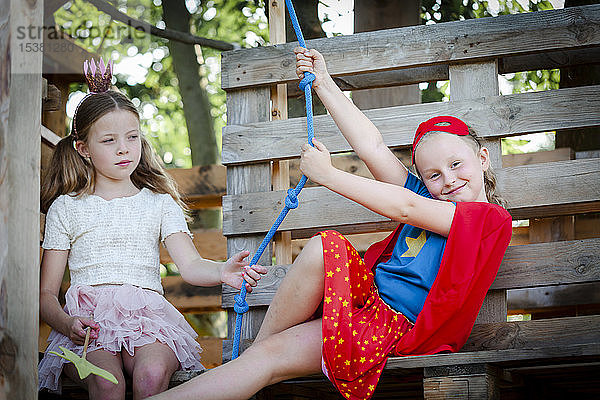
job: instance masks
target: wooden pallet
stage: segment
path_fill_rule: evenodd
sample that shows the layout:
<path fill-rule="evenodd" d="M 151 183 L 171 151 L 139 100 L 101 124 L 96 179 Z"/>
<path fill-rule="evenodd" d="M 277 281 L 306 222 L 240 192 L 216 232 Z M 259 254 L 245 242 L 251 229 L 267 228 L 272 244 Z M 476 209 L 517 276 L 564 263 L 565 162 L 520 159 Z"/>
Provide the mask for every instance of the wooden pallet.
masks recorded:
<path fill-rule="evenodd" d="M 600 86 L 591 86 L 499 96 L 498 72 L 553 68 L 597 61 L 600 45 L 600 6 L 594 5 L 567 9 L 394 29 L 309 41 L 308 45 L 323 53 L 334 78 L 353 79 L 354 89 L 421 82 L 423 74 L 450 80 L 451 98 L 450 102 L 406 105 L 365 111 L 392 148 L 410 147 L 415 126 L 433 115 L 457 115 L 466 121 L 488 142 L 500 189 L 509 202 L 509 211 L 516 220 L 530 219 L 527 242 L 509 248 L 467 345 L 460 353 L 389 359 L 379 392 L 390 399 L 405 396 L 386 385 L 405 385 L 408 395 L 436 399 L 460 394 L 465 398 L 517 397 L 518 393 L 531 393 L 543 383 L 549 390 L 537 390 L 550 396 L 578 390 L 598 393 L 598 360 L 600 356 L 600 318 L 594 309 L 594 315 L 558 316 L 551 319 L 507 322 L 507 292 L 553 286 L 580 288 L 600 281 L 600 238 L 577 239 L 565 220 L 558 221 L 561 228 L 553 234 L 554 219 L 600 212 L 600 158 L 574 159 L 570 156 L 527 164 L 501 163 L 500 138 L 535 132 L 600 126 Z M 304 119 L 270 120 L 271 87 L 295 81 L 293 52 L 294 43 L 225 52 L 222 57 L 222 87 L 227 91 L 228 123 L 223 132 L 223 162 L 227 167 L 227 195 L 223 199 L 224 230 L 229 253 L 249 248 L 256 248 L 282 207 L 285 191 L 271 188 L 271 163 L 298 158 L 300 146 L 305 140 Z M 344 233 L 366 233 L 389 230 L 396 224 L 321 187 L 308 187 L 301 193 L 300 206 L 288 215 L 280 228 L 296 238 L 308 238 L 318 230 L 334 228 Z M 242 337 L 255 337 L 266 309 L 290 265 L 278 262 L 247 299 L 251 307 L 242 329 Z M 322 386 L 323 378 L 285 382 L 260 392 L 267 398 L 303 398 Z M 351 150 L 328 115 L 314 117 L 317 135 L 334 155 Z M 223 288 L 223 307 L 232 308 L 235 291 Z M 576 390 L 567 384 L 583 380 L 589 383 Z M 261 262 L 270 266 L 271 255 L 268 251 Z"/>

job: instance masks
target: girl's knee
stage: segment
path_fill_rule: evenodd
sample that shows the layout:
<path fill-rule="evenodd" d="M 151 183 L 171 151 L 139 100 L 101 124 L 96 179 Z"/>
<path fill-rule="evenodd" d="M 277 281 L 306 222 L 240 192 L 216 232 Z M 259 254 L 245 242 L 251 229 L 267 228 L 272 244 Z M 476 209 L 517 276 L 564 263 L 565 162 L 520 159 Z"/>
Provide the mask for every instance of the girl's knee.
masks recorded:
<path fill-rule="evenodd" d="M 302 250 L 302 251 L 298 257 L 300 259 L 299 261 L 304 263 L 308 266 L 320 269 L 322 272 L 323 268 L 323 248 L 321 235 L 311 237 Z"/>
<path fill-rule="evenodd" d="M 320 254 L 321 256 L 323 248 L 322 243 L 322 239 L 320 235 L 315 235 L 309 239 L 305 248 L 309 248 L 311 249 L 306 251 L 310 251 L 316 255 Z"/>
<path fill-rule="evenodd" d="M 173 371 L 166 364 L 159 362 L 154 362 L 152 363 L 145 363 L 134 368 L 133 375 L 133 388 L 138 398 L 142 398 L 157 394 L 167 389 L 169 381 Z"/>

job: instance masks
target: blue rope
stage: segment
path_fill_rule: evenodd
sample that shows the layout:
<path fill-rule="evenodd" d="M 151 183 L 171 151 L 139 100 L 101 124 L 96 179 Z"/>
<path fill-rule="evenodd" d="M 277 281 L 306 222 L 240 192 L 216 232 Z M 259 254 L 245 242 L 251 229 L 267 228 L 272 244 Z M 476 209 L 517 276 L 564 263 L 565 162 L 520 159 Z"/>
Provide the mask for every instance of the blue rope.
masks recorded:
<path fill-rule="evenodd" d="M 264 251 L 289 211 L 298 207 L 298 199 L 297 197 L 307 181 L 307 177 L 303 174 L 295 188 L 288 190 L 285 200 L 285 206 L 266 235 L 256 252 L 249 265 L 257 264 Z M 246 301 L 246 296 L 247 292 L 245 283 L 243 283 L 239 294 L 234 296 L 235 301 L 234 310 L 237 314 L 232 353 L 232 360 L 238 357 L 243 314 L 250 309 Z M 304 90 L 306 102 L 306 110 L 308 142 L 313 147 L 312 141 L 314 134 L 312 104 L 312 95 L 311 90 L 315 75 L 311 73 L 305 73 L 299 85 L 300 89 Z M 300 46 L 306 48 L 304 38 L 294 9 L 291 0 L 286 0 L 286 4 L 292 24 L 299 42 Z"/>

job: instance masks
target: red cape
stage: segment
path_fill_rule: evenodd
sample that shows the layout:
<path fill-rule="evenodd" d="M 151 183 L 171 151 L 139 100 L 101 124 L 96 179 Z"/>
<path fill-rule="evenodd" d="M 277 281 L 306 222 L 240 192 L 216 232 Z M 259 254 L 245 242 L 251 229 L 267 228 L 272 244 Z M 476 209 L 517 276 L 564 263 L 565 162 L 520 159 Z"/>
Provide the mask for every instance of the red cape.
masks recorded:
<path fill-rule="evenodd" d="M 445 248 L 439 271 L 412 329 L 399 340 L 395 348 L 394 355 L 423 355 L 449 351 L 456 352 L 463 346 L 469 336 L 487 292 L 494 280 L 505 252 L 511 239 L 512 230 L 511 215 L 503 208 L 494 204 L 475 202 L 459 202 L 456 206 L 455 214 Z M 400 225 L 392 234 L 382 241 L 374 244 L 365 252 L 364 261 L 368 268 L 374 268 L 377 264 L 390 258 L 399 232 L 404 225 Z"/>

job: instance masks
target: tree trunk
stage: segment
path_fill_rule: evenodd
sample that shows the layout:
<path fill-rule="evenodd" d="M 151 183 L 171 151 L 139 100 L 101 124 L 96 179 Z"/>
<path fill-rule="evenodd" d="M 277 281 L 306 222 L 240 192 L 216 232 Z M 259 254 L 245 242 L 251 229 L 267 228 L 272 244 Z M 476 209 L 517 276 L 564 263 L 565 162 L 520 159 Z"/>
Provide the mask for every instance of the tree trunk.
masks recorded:
<path fill-rule="evenodd" d="M 216 140 L 207 92 L 200 84 L 201 79 L 197 57 L 194 46 L 173 41 L 169 41 L 168 45 L 173 61 L 174 69 L 179 82 L 179 88 L 183 103 L 183 107 L 188 131 L 193 165 L 204 165 L 218 163 L 218 154 Z M 183 1 L 162 1 L 163 15 L 167 28 L 183 32 L 189 32 L 190 15 Z"/>
<path fill-rule="evenodd" d="M 218 151 L 211 112 L 211 107 L 206 90 L 200 83 L 201 78 L 200 71 L 194 46 L 173 41 L 169 41 L 168 45 L 171 55 L 175 72 L 179 82 L 179 89 L 182 99 L 184 112 L 190 145 L 193 165 L 203 165 L 216 164 L 218 160 Z M 166 26 L 170 29 L 183 32 L 189 32 L 190 22 L 190 15 L 183 0 L 162 2 L 163 16 Z M 221 224 L 221 215 L 219 210 L 200 210 L 194 214 L 193 228 L 218 228 Z"/>
<path fill-rule="evenodd" d="M 420 24 L 420 0 L 354 0 L 354 32 L 367 32 L 377 30 L 411 26 Z M 368 109 L 420 103 L 421 94 L 418 85 L 404 85 L 406 86 L 391 87 L 353 91 L 352 98 L 354 103 L 361 109 Z"/>
<path fill-rule="evenodd" d="M 320 38 L 324 38 L 326 35 L 322 28 L 321 23 L 318 17 L 318 8 L 319 0 L 295 1 L 294 7 L 298 20 L 301 29 L 305 40 Z M 305 101 L 304 96 L 288 99 L 288 117 L 291 118 L 305 116 Z M 290 21 L 289 15 L 286 15 L 286 43 L 297 41 L 296 34 Z M 313 96 L 313 114 L 318 115 L 326 114 L 327 111 L 317 96 Z"/>
<path fill-rule="evenodd" d="M 303 1 L 298 1 L 294 2 L 294 6 L 300 27 L 306 40 L 326 37 L 322 28 L 321 23 L 318 17 L 318 8 L 319 0 L 305 0 Z M 292 42 L 297 40 L 295 32 L 288 16 L 286 16 L 286 34 L 287 42 Z"/>

